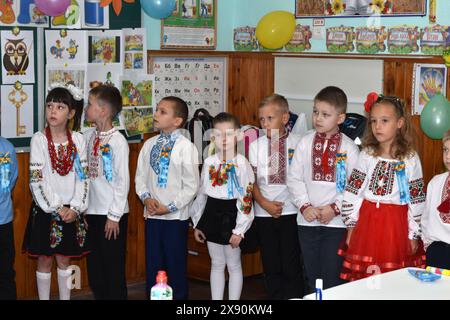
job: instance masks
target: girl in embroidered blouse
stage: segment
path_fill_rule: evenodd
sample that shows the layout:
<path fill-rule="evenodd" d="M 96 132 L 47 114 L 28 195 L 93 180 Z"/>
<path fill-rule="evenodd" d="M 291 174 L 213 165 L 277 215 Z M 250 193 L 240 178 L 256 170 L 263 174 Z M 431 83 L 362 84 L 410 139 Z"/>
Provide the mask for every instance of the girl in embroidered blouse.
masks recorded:
<path fill-rule="evenodd" d="M 206 240 L 211 261 L 211 268 L 210 281 L 213 300 L 222 300 L 224 295 L 225 277 L 224 271 L 226 265 L 229 273 L 229 288 L 228 299 L 233 300 L 239 300 L 242 289 L 243 276 L 241 262 L 241 247 L 250 239 L 243 240 L 246 233 L 249 229 L 254 218 L 252 199 L 254 176 L 252 169 L 246 158 L 235 151 L 238 137 L 239 125 L 238 119 L 229 113 L 220 113 L 214 118 L 213 123 L 214 130 L 213 137 L 217 153 L 207 158 L 204 163 L 201 176 L 200 190 L 189 212 L 194 225 L 194 236 L 197 241 L 202 243 Z"/>
<path fill-rule="evenodd" d="M 84 139 L 80 133 L 70 131 L 79 126 L 79 115 L 82 110 L 83 103 L 81 90 L 72 85 L 66 86 L 55 84 L 47 96 L 45 110 L 47 125 L 43 130 L 35 133 L 31 139 L 30 152 L 30 186 L 34 200 L 31 209 L 24 241 L 24 249 L 28 251 L 29 255 L 38 259 L 36 275 L 39 299 L 48 301 L 50 293 L 51 271 L 54 256 L 56 259 L 60 300 L 70 300 L 69 276 L 73 273 L 68 268 L 71 257 L 80 257 L 87 253 L 86 242 L 86 230 L 83 213 L 87 209 L 88 193 L 88 187 L 86 153 Z"/>
<path fill-rule="evenodd" d="M 343 268 L 341 278 L 352 281 L 372 275 L 410 266 L 424 266 L 424 255 L 423 246 L 420 240 L 420 220 L 425 204 L 425 190 L 420 160 L 413 148 L 411 123 L 402 100 L 393 96 L 379 96 L 375 93 L 370 93 L 365 104 L 366 110 L 369 114 L 369 119 L 358 164 L 353 170 L 346 187 L 342 209 L 342 217 L 348 229 L 347 246 L 340 249 L 338 253 L 344 256 Z"/>

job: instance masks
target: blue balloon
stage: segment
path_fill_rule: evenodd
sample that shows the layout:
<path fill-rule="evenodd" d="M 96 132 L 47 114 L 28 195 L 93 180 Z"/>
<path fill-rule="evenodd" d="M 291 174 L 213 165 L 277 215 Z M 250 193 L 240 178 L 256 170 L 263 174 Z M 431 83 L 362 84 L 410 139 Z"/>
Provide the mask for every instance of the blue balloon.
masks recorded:
<path fill-rule="evenodd" d="M 176 7 L 176 1 L 178 0 L 140 0 L 140 3 L 143 10 L 146 14 L 153 18 L 159 19 L 163 19 L 166 18 L 172 14 Z"/>

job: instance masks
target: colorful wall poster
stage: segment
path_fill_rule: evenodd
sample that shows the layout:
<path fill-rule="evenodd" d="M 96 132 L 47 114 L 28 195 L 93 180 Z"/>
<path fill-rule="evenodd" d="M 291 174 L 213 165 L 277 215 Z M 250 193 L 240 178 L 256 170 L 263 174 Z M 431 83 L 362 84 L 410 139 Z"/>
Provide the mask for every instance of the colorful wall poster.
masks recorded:
<path fill-rule="evenodd" d="M 71 65 L 86 64 L 88 55 L 87 31 L 73 30 L 62 29 L 60 30 L 46 30 L 45 34 L 46 48 L 46 54 L 47 64 L 54 65 L 63 65 L 67 67 Z"/>
<path fill-rule="evenodd" d="M 285 46 L 286 51 L 291 52 L 302 52 L 311 49 L 311 45 L 310 41 L 312 34 L 310 27 L 306 25 L 302 25 L 298 24 L 299 25 L 296 25 L 294 33 L 291 39 Z"/>
<path fill-rule="evenodd" d="M 109 6 L 103 7 L 101 5 L 100 0 L 84 0 L 82 24 L 82 28 L 99 29 L 109 29 Z"/>
<path fill-rule="evenodd" d="M 216 47 L 217 21 L 217 0 L 176 0 L 174 10 L 171 16 L 161 21 L 161 48 L 186 48 L 207 49 L 214 50 Z"/>
<path fill-rule="evenodd" d="M 80 29 L 82 26 L 82 19 L 84 15 L 84 7 L 83 2 L 85 1 L 79 0 L 71 0 L 71 4 L 69 6 L 66 10 L 64 14 L 60 15 L 61 16 L 52 17 L 51 22 L 51 27 L 53 28 L 76 29 Z"/>
<path fill-rule="evenodd" d="M 374 54 L 386 51 L 385 39 L 386 41 L 387 33 L 385 27 L 357 27 L 356 30 L 356 37 L 355 41 L 356 45 L 356 50 L 361 53 L 368 54 Z"/>
<path fill-rule="evenodd" d="M 3 84 L 13 84 L 17 81 L 24 83 L 35 83 L 34 65 L 35 63 L 34 50 L 34 40 L 33 31 L 29 30 L 19 30 L 17 27 L 12 30 L 1 30 L 2 75 Z"/>
<path fill-rule="evenodd" d="M 34 129 L 33 125 L 34 121 L 33 114 L 34 116 L 33 104 L 33 85 L 21 85 L 19 82 L 14 85 L 1 85 L 1 92 L 2 101 L 1 106 L 1 136 L 5 138 L 15 138 L 30 137 L 34 134 Z"/>
<path fill-rule="evenodd" d="M 91 63 L 107 64 L 112 63 L 121 63 L 121 44 L 122 30 L 109 30 L 107 31 L 89 31 L 88 36 L 88 62 Z"/>
<path fill-rule="evenodd" d="M 412 114 L 421 114 L 424 107 L 435 95 L 439 93 L 445 97 L 446 96 L 447 78 L 447 69 L 445 64 L 414 64 L 413 94 L 413 99 Z"/>
<path fill-rule="evenodd" d="M 388 29 L 388 40 L 387 38 L 388 50 L 389 52 L 395 54 L 407 54 L 419 51 L 418 43 L 417 45 L 419 34 L 417 26 L 400 26 L 398 27 L 393 27 Z"/>
<path fill-rule="evenodd" d="M 127 136 L 133 136 L 153 132 L 153 107 L 140 107 L 124 107 L 122 111 L 122 116 L 124 124 L 125 130 Z"/>
<path fill-rule="evenodd" d="M 240 51 L 248 51 L 257 50 L 259 47 L 258 41 L 256 37 L 256 27 L 245 26 L 247 27 L 243 27 L 235 28 L 233 37 L 234 49 Z"/>
<path fill-rule="evenodd" d="M 147 73 L 147 55 L 146 34 L 145 29 L 141 28 L 137 29 L 122 29 L 123 34 L 122 39 L 123 48 L 122 49 L 123 57 L 122 59 L 124 72 L 140 72 Z"/>
<path fill-rule="evenodd" d="M 44 14 L 38 10 L 35 4 L 35 0 L 0 0 L 0 25 L 7 26 L 20 26 L 43 27 L 48 27 L 49 23 L 49 17 Z"/>
<path fill-rule="evenodd" d="M 437 55 L 442 55 L 446 50 L 450 49 L 450 26 L 434 25 L 436 26 L 429 26 L 422 29 L 420 35 L 420 42 L 421 50 L 423 54 Z"/>
<path fill-rule="evenodd" d="M 86 70 L 85 66 L 77 66 L 73 65 L 69 67 L 60 66 L 56 65 L 47 65 L 46 70 L 46 81 L 47 79 L 46 88 L 48 93 L 48 89 L 52 83 L 59 83 L 68 86 L 69 84 L 73 85 L 82 90 L 85 95 L 86 93 Z"/>
<path fill-rule="evenodd" d="M 353 27 L 341 26 L 337 27 L 331 27 L 326 29 L 326 42 L 327 50 L 332 53 L 339 53 L 352 52 L 355 48 L 353 43 L 354 37 Z"/>

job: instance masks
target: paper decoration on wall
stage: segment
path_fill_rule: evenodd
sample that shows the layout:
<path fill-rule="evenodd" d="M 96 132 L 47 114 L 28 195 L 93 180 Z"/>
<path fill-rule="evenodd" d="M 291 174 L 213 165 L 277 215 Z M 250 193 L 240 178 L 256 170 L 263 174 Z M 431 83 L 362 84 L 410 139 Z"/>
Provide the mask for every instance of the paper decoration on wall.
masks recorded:
<path fill-rule="evenodd" d="M 105 65 L 95 64 L 89 64 L 87 68 L 87 78 L 86 78 L 88 90 L 100 84 L 107 84 L 116 86 L 118 89 L 120 86 L 120 77 L 122 74 L 122 72 L 120 64 L 109 64 Z"/>
<path fill-rule="evenodd" d="M 396 54 L 407 54 L 419 51 L 418 43 L 417 45 L 419 34 L 417 26 L 400 26 L 388 29 L 388 41 L 387 39 L 388 47 L 388 52 Z"/>
<path fill-rule="evenodd" d="M 356 30 L 356 50 L 361 53 L 368 54 L 375 54 L 380 52 L 384 52 L 386 49 L 385 41 L 387 36 L 387 31 L 386 33 L 385 27 L 375 28 L 377 27 L 357 27 Z"/>
<path fill-rule="evenodd" d="M 4 84 L 13 84 L 17 81 L 24 83 L 35 83 L 34 66 L 35 61 L 34 56 L 34 42 L 33 31 L 20 30 L 15 28 L 11 31 L 7 30 L 1 31 L 2 77 Z"/>
<path fill-rule="evenodd" d="M 235 28 L 234 30 L 233 41 L 235 50 L 244 51 L 248 51 L 257 50 L 259 46 L 258 41 L 256 37 L 256 29 L 255 27 L 245 26 L 247 27 L 243 27 Z"/>
<path fill-rule="evenodd" d="M 47 65 L 47 74 L 46 78 L 47 82 L 47 86 L 46 87 L 48 92 L 49 85 L 56 82 L 58 83 L 62 83 L 65 85 L 71 84 L 83 90 L 86 95 L 86 71 L 84 66 L 77 66 L 73 65 L 66 69 L 64 66 L 52 65 L 54 66 Z"/>
<path fill-rule="evenodd" d="M 47 64 L 52 65 L 63 65 L 67 67 L 71 65 L 87 64 L 87 58 L 88 47 L 87 42 L 87 31 L 60 29 L 62 30 L 46 30 L 45 34 L 46 44 L 46 54 Z"/>
<path fill-rule="evenodd" d="M 81 21 L 84 16 L 84 10 L 83 1 L 79 0 L 71 0 L 71 4 L 69 6 L 66 10 L 64 14 L 60 15 L 61 16 L 52 17 L 51 22 L 51 28 L 56 28 L 81 29 L 82 25 Z"/>
<path fill-rule="evenodd" d="M 444 97 L 446 96 L 447 78 L 447 67 L 443 64 L 414 64 L 413 95 L 413 99 L 412 114 L 421 114 L 424 107 L 436 94 L 441 93 Z"/>
<path fill-rule="evenodd" d="M 120 52 L 121 48 L 121 40 L 122 32 L 119 30 L 109 31 L 92 31 L 88 33 L 88 43 L 89 47 L 88 58 L 88 62 L 91 63 L 109 64 L 110 63 L 120 63 L 121 56 Z"/>
<path fill-rule="evenodd" d="M 123 54 L 123 67 L 125 72 L 133 72 L 135 71 L 140 72 L 147 73 L 146 32 L 142 27 L 138 29 L 122 29 L 123 35 L 123 46 L 122 50 Z"/>
<path fill-rule="evenodd" d="M 208 110 L 210 114 L 214 116 L 223 111 L 226 103 L 226 98 L 225 94 L 226 86 L 226 59 L 218 57 L 216 58 L 162 57 L 155 57 L 153 60 L 153 72 L 155 76 L 155 96 L 157 104 L 163 97 L 170 95 L 177 96 L 185 100 L 189 108 L 189 116 L 192 116 L 196 109 L 200 108 L 204 108 Z"/>
<path fill-rule="evenodd" d="M 49 18 L 44 14 L 37 9 L 34 0 L 0 0 L 0 25 L 13 26 L 27 26 L 48 27 L 49 23 Z"/>
<path fill-rule="evenodd" d="M 312 33 L 309 26 L 305 25 L 303 25 L 297 24 L 294 33 L 291 39 L 285 46 L 286 51 L 293 52 L 303 52 L 303 51 L 311 49 L 310 38 L 311 40 Z"/>
<path fill-rule="evenodd" d="M 110 3 L 111 4 L 112 2 L 113 9 L 115 13 L 117 16 L 120 15 L 122 8 L 122 0 L 101 0 L 100 3 L 100 4 L 102 7 L 106 7 L 107 10 Z M 134 0 L 124 0 L 124 2 L 129 3 L 133 3 L 136 1 Z"/>
<path fill-rule="evenodd" d="M 334 53 L 342 53 L 354 51 L 354 46 L 353 42 L 354 36 L 353 27 L 340 26 L 336 27 L 327 28 L 326 33 L 326 43 L 328 51 Z"/>
<path fill-rule="evenodd" d="M 100 1 L 101 0 L 84 0 L 84 11 L 83 28 L 94 28 L 109 29 L 109 12 L 108 7 L 102 7 Z"/>
<path fill-rule="evenodd" d="M 19 81 L 14 85 L 1 85 L 1 92 L 2 101 L 1 108 L 1 136 L 8 138 L 13 138 L 30 137 L 34 134 L 33 119 L 33 85 L 22 85 Z"/>
<path fill-rule="evenodd" d="M 437 4 L 436 1 L 438 0 L 429 0 L 429 23 L 433 24 L 436 23 Z"/>
<path fill-rule="evenodd" d="M 450 26 L 444 26 L 436 25 L 434 26 L 426 27 L 421 30 L 420 36 L 420 40 L 421 50 L 423 54 L 438 55 L 443 55 L 444 51 L 450 49 Z"/>
<path fill-rule="evenodd" d="M 121 92 L 123 105 L 122 116 L 126 132 L 128 136 L 132 136 L 145 133 L 149 133 L 153 131 L 153 107 L 155 103 L 154 92 L 154 75 L 142 75 L 137 77 L 122 76 L 120 82 L 121 82 L 120 89 Z"/>

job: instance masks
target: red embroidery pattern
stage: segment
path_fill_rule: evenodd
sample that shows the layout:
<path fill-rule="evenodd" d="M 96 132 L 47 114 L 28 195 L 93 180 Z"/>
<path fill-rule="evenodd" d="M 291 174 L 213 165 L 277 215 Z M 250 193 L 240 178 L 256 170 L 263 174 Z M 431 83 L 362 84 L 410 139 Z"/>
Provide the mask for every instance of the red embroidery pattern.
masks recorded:
<path fill-rule="evenodd" d="M 250 214 L 252 207 L 252 203 L 253 199 L 252 197 L 253 187 L 253 183 L 249 183 L 249 184 L 246 189 L 246 193 L 243 199 L 243 203 L 241 206 L 241 210 L 246 214 Z"/>
<path fill-rule="evenodd" d="M 286 184 L 287 176 L 287 159 L 286 155 L 287 151 L 286 149 L 287 139 L 288 135 L 287 134 L 277 139 L 269 139 L 268 157 L 269 161 L 268 170 L 269 170 L 268 179 L 269 184 L 281 185 Z"/>
<path fill-rule="evenodd" d="M 425 186 L 423 178 L 420 178 L 409 182 L 410 202 L 412 204 L 416 204 L 420 203 L 425 202 L 426 198 Z"/>
<path fill-rule="evenodd" d="M 394 162 L 382 161 L 378 162 L 372 174 L 371 179 L 369 183 L 369 190 L 375 195 L 380 196 L 384 196 L 392 193 L 392 190 L 394 182 L 395 173 L 394 166 Z"/>
<path fill-rule="evenodd" d="M 447 177 L 446 181 L 444 184 L 444 186 L 442 194 L 442 203 L 450 197 L 450 173 Z M 443 223 L 448 224 L 450 224 L 450 212 L 448 213 L 439 212 L 440 217 Z"/>
<path fill-rule="evenodd" d="M 366 174 L 354 168 L 351 174 L 345 190 L 356 195 L 358 195 L 359 191 L 363 184 L 366 177 Z"/>
<path fill-rule="evenodd" d="M 325 135 L 318 133 L 315 134 L 312 146 L 312 180 L 315 181 L 320 181 L 335 182 L 335 163 L 336 155 L 339 150 L 342 138 L 341 134 L 338 132 L 332 136 L 328 139 L 325 139 Z M 323 151 L 326 140 L 328 140 L 327 150 Z"/>

